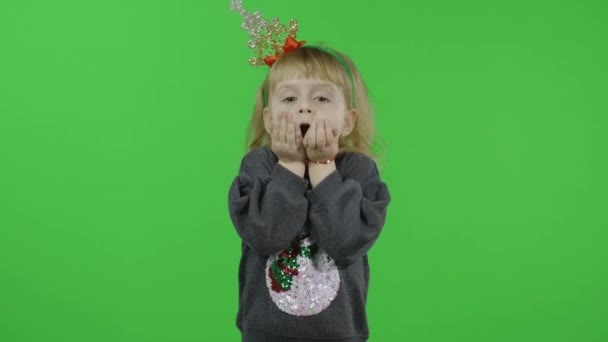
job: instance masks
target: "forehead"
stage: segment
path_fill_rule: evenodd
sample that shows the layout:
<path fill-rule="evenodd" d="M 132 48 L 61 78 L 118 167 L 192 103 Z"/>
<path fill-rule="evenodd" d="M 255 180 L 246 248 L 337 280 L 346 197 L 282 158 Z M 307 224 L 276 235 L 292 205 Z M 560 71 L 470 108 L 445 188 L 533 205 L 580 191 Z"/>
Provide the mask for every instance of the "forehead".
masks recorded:
<path fill-rule="evenodd" d="M 320 89 L 326 89 L 332 91 L 337 91 L 339 87 L 335 83 L 328 81 L 319 79 L 311 78 L 298 78 L 296 79 L 292 79 L 279 82 L 276 87 L 277 91 L 284 89 L 299 89 L 303 88 Z"/>

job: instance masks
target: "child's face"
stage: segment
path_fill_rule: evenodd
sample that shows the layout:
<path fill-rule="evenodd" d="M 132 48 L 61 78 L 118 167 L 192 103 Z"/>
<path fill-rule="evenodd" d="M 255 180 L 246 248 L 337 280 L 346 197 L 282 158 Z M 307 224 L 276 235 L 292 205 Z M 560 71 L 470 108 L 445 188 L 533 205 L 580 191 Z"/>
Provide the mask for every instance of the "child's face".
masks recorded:
<path fill-rule="evenodd" d="M 354 109 L 348 110 L 341 87 L 332 82 L 318 79 L 304 78 L 297 78 L 278 83 L 269 100 L 269 107 L 264 109 L 264 113 L 265 119 L 269 119 L 267 114 L 272 113 L 273 118 L 282 112 L 287 112 L 291 113 L 298 127 L 300 127 L 303 134 L 318 120 L 327 119 L 332 130 L 336 129 L 341 135 L 346 136 L 352 131 L 354 125 L 355 115 Z"/>

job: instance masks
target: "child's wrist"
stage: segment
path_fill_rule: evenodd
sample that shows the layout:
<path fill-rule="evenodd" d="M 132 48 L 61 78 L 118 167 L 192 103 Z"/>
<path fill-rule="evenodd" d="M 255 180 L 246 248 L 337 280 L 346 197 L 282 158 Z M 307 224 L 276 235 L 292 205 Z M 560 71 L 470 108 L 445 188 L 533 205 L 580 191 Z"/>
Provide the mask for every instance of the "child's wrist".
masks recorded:
<path fill-rule="evenodd" d="M 300 161 L 284 161 L 279 159 L 278 163 L 292 172 L 301 177 L 304 177 L 306 166 L 304 162 Z"/>
<path fill-rule="evenodd" d="M 286 165 L 304 165 L 305 163 L 304 161 L 300 161 L 296 160 L 295 161 L 291 161 L 280 159 L 279 158 L 278 162 L 283 164 Z"/>

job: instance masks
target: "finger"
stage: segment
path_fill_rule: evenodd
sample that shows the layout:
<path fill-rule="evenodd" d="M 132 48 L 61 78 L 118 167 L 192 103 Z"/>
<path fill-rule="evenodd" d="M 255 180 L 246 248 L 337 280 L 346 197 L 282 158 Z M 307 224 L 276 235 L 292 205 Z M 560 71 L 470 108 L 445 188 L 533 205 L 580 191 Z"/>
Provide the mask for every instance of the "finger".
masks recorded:
<path fill-rule="evenodd" d="M 286 124 L 286 113 L 282 112 L 281 114 L 280 125 L 280 135 L 279 137 L 282 143 L 287 143 Z"/>
<path fill-rule="evenodd" d="M 324 146 L 325 145 L 321 143 L 324 141 L 324 126 L 323 128 L 324 123 L 323 120 L 321 120 L 317 123 L 316 138 L 316 143 L 315 145 L 317 149 L 322 150 Z"/>
<path fill-rule="evenodd" d="M 278 133 L 279 129 L 278 123 L 279 125 L 278 116 L 281 114 L 273 114 L 272 117 L 272 130 L 271 134 L 272 138 L 272 141 L 278 142 L 278 137 L 279 137 Z"/>
<path fill-rule="evenodd" d="M 292 114 L 290 113 L 288 114 L 287 125 L 287 139 L 288 145 L 293 146 L 295 146 L 295 125 Z"/>
<path fill-rule="evenodd" d="M 296 146 L 298 146 L 299 147 L 302 143 L 302 135 L 300 130 L 295 121 L 294 122 L 294 126 L 295 140 Z"/>
<path fill-rule="evenodd" d="M 326 119 L 325 124 L 325 130 L 326 146 L 330 146 L 333 144 L 333 140 L 332 131 L 329 123 Z"/>
<path fill-rule="evenodd" d="M 325 139 L 326 133 L 326 120 L 322 120 L 319 124 L 320 124 L 319 130 L 317 133 L 317 145 L 319 149 L 323 149 L 325 147 L 326 141 L 326 137 Z"/>

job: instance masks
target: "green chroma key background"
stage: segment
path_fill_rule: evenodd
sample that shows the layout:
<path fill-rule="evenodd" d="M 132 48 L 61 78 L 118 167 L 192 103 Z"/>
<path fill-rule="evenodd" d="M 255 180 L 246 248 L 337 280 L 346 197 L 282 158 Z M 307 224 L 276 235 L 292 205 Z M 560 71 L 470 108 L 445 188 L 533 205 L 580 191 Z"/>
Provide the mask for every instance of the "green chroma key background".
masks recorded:
<path fill-rule="evenodd" d="M 295 18 L 301 23 L 298 38 L 314 43 L 324 42 L 354 57 L 367 83 L 376 109 L 376 126 L 388 145 L 381 174 L 393 197 L 384 231 L 370 252 L 371 278 L 367 310 L 372 342 L 415 341 L 608 341 L 608 297 L 606 118 L 608 111 L 607 61 L 608 5 L 602 1 L 323 1 L 245 0 L 247 10 L 260 9 L 266 17 Z M 4 1 L 0 3 L 0 342 L 43 341 L 240 341 L 235 324 L 238 292 L 237 281 L 241 242 L 228 216 L 227 193 L 244 153 L 244 138 L 256 90 L 268 70 L 251 68 L 246 61 L 252 54 L 239 14 L 229 10 L 229 0 L 213 1 Z"/>

